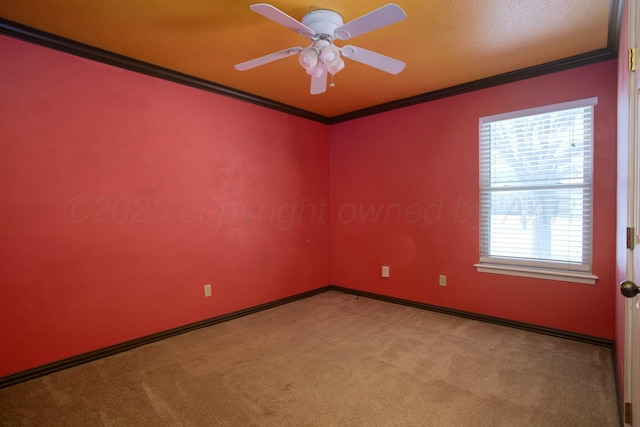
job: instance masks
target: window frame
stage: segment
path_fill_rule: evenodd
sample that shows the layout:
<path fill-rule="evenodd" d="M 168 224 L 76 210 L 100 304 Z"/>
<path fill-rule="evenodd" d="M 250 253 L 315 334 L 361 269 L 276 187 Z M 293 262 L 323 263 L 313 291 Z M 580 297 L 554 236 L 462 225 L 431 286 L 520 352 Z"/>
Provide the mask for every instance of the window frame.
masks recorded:
<path fill-rule="evenodd" d="M 593 184 L 595 133 L 594 129 L 595 113 L 595 107 L 598 102 L 597 96 L 583 99 L 547 105 L 488 116 L 480 117 L 479 122 L 479 140 L 480 144 L 479 159 L 479 185 L 480 205 L 479 220 L 480 244 L 479 251 L 480 255 L 478 263 L 473 265 L 478 272 L 529 277 L 589 284 L 593 284 L 597 281 L 598 277 L 592 273 L 593 246 Z M 590 248 L 589 253 L 590 259 L 577 263 L 544 260 L 537 260 L 533 258 L 512 258 L 500 256 L 493 256 L 483 253 L 489 249 L 482 246 L 489 246 L 483 239 L 483 234 L 490 235 L 490 230 L 485 230 L 491 220 L 485 216 L 486 212 L 482 208 L 482 197 L 488 190 L 483 188 L 483 183 L 486 179 L 487 174 L 491 174 L 492 164 L 487 168 L 483 168 L 482 153 L 482 128 L 484 124 L 554 112 L 585 107 L 591 107 L 591 146 L 589 195 L 590 199 L 590 217 L 586 222 L 590 225 L 588 235 Z M 558 185 L 558 190 L 564 187 Z"/>

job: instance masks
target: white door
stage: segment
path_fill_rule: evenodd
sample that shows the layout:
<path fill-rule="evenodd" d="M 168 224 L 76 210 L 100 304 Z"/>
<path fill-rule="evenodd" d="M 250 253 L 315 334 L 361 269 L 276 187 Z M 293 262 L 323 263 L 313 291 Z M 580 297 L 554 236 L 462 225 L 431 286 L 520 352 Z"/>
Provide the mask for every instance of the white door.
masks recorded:
<path fill-rule="evenodd" d="M 640 146 L 639 142 L 640 132 L 640 108 L 640 79 L 637 75 L 640 71 L 630 72 L 629 79 L 629 139 L 628 143 L 629 165 L 627 210 L 628 214 L 628 226 L 634 229 L 636 250 L 627 250 L 627 281 L 621 289 L 627 297 L 625 303 L 625 333 L 624 378 L 624 401 L 631 403 L 632 412 L 631 423 L 624 424 L 634 427 L 640 427 L 640 297 L 637 295 L 640 283 Z M 637 48 L 639 33 L 636 25 L 639 17 L 638 0 L 629 0 L 628 7 L 629 48 Z M 620 52 L 623 56 L 627 52 Z M 625 144 L 625 140 L 618 143 Z"/>

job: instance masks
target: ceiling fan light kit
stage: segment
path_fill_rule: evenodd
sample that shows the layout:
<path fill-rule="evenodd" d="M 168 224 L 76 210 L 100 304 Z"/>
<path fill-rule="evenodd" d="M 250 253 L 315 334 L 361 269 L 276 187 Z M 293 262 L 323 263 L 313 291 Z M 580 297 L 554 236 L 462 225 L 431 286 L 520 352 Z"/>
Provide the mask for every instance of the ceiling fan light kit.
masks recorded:
<path fill-rule="evenodd" d="M 346 40 L 400 21 L 406 18 L 406 13 L 396 4 L 388 4 L 345 24 L 341 16 L 334 11 L 318 9 L 307 13 L 300 22 L 271 5 L 263 3 L 250 5 L 251 10 L 311 40 L 311 44 L 305 48 L 293 47 L 238 64 L 234 67 L 239 71 L 243 71 L 297 54 L 299 63 L 311 77 L 311 95 L 325 93 L 327 85 L 327 74 L 334 75 L 346 67 L 342 56 L 391 74 L 397 74 L 405 68 L 404 62 L 375 52 L 349 45 L 341 48 L 334 44 L 334 40 Z"/>

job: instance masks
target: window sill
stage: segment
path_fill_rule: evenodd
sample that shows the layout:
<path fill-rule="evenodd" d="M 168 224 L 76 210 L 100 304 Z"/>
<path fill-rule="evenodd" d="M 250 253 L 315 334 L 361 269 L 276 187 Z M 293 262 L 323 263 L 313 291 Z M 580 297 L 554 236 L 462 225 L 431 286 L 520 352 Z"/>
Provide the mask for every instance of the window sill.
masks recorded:
<path fill-rule="evenodd" d="M 599 276 L 581 272 L 559 271 L 547 269 L 533 268 L 495 264 L 480 263 L 473 265 L 478 272 L 526 277 L 543 279 L 588 284 L 594 284 Z"/>

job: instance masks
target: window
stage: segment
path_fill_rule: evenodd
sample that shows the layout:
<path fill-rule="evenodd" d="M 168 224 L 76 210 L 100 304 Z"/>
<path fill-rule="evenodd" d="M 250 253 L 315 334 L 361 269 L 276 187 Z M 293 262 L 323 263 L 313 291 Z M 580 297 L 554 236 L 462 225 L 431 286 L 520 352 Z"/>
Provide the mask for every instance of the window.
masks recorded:
<path fill-rule="evenodd" d="M 597 97 L 480 118 L 480 262 L 476 265 L 477 271 L 589 283 L 594 283 L 598 277 L 591 275 L 592 240 L 593 112 Z"/>

